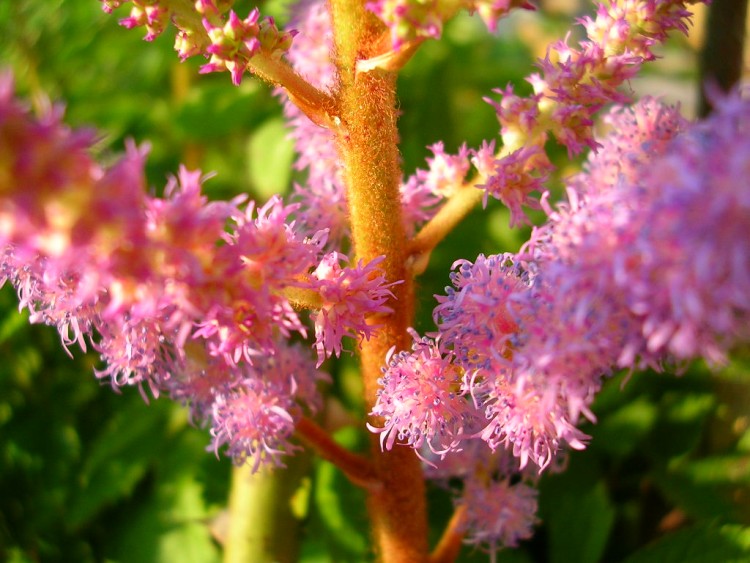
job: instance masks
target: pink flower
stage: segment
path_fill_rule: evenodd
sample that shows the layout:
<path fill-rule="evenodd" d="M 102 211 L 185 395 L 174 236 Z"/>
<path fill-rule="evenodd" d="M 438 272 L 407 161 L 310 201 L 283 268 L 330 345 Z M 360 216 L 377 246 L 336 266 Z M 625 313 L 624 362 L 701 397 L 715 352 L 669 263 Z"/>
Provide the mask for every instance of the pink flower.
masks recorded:
<path fill-rule="evenodd" d="M 393 349 L 389 351 L 380 384 L 377 401 L 370 414 L 383 418 L 382 427 L 368 426 L 372 432 L 379 433 L 382 450 L 389 450 L 398 442 L 419 450 L 425 444 L 434 454 L 443 455 L 457 445 L 465 428 L 470 422 L 472 413 L 470 406 L 460 392 L 461 370 L 452 364 L 452 354 L 443 355 L 434 341 L 427 338 L 419 339 L 414 332 L 415 341 L 410 352 L 401 352 L 395 355 Z"/>
<path fill-rule="evenodd" d="M 488 546 L 491 552 L 502 547 L 517 547 L 519 542 L 532 536 L 534 526 L 537 522 L 537 491 L 525 483 L 510 484 L 509 480 L 493 481 L 485 481 L 480 477 L 474 477 L 466 480 L 463 492 L 456 504 L 467 506 L 467 520 L 465 526 L 468 533 L 467 542 L 473 544 L 482 544 Z"/>
<path fill-rule="evenodd" d="M 433 317 L 441 333 L 441 348 L 455 354 L 457 363 L 466 370 L 490 369 L 494 362 L 511 355 L 511 340 L 518 328 L 512 310 L 512 300 L 515 294 L 526 290 L 528 282 L 523 272 L 513 262 L 512 255 L 501 255 L 486 257 L 481 254 L 473 264 L 466 260 L 458 260 L 452 267 L 457 270 L 451 274 L 452 287 L 446 287 L 447 296 L 436 296 L 438 303 L 433 312 Z"/>
<path fill-rule="evenodd" d="M 283 466 L 280 457 L 300 448 L 288 442 L 294 428 L 294 420 L 289 411 L 294 406 L 290 395 L 273 385 L 258 379 L 251 377 L 240 382 L 227 391 L 216 396 L 213 403 L 211 424 L 212 448 L 217 454 L 220 447 L 227 445 L 226 453 L 239 465 L 249 461 L 254 472 L 264 463 L 270 463 L 276 466 Z"/>
<path fill-rule="evenodd" d="M 389 288 L 399 282 L 388 283 L 379 267 L 384 257 L 377 258 L 366 264 L 361 260 L 355 268 L 343 268 L 340 263 L 348 259 L 335 251 L 324 257 L 313 273 L 308 285 L 319 293 L 321 300 L 320 309 L 311 315 L 315 326 L 316 341 L 315 346 L 318 354 L 319 364 L 332 355 L 340 356 L 342 339 L 345 335 L 354 338 L 369 338 L 377 329 L 379 325 L 367 321 L 375 315 L 392 313 L 392 309 L 385 304 L 394 297 Z"/>

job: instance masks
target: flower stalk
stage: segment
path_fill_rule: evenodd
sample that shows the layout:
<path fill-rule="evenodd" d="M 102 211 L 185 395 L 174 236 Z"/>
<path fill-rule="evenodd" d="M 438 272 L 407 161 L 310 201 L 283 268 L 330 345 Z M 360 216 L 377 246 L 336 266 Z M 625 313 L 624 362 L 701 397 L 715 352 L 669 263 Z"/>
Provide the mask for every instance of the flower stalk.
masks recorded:
<path fill-rule="evenodd" d="M 377 322 L 382 325 L 377 335 L 362 343 L 361 361 L 366 407 L 369 413 L 376 401 L 379 377 L 388 350 L 393 346 L 403 350 L 408 344 L 407 328 L 413 319 L 413 284 L 406 271 L 406 235 L 402 224 L 399 191 L 400 174 L 394 74 L 378 70 L 366 73 L 356 72 L 357 62 L 376 55 L 384 27 L 360 0 L 332 0 L 331 7 L 334 37 L 338 58 L 341 115 L 345 132 L 338 135 L 337 142 L 343 165 L 350 215 L 351 229 L 357 260 L 369 261 L 379 256 L 386 256 L 381 265 L 388 282 L 405 281 L 392 289 L 396 299 L 390 303 L 394 313 L 379 316 Z M 427 559 L 427 528 L 423 478 L 420 463 L 414 452 L 404 448 L 382 453 L 377 436 L 371 436 L 371 448 L 376 476 L 383 482 L 382 490 L 369 492 L 368 505 L 374 544 L 378 559 L 384 563 L 416 563 Z"/>

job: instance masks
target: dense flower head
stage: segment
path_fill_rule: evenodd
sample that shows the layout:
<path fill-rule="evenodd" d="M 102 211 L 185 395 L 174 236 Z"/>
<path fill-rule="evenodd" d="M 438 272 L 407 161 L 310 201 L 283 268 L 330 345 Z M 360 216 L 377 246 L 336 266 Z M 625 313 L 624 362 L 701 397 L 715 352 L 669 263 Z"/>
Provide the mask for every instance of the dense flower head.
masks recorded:
<path fill-rule="evenodd" d="M 280 459 L 283 455 L 291 453 L 298 447 L 289 443 L 288 439 L 294 430 L 294 419 L 289 412 L 294 404 L 291 395 L 283 389 L 251 375 L 237 382 L 226 392 L 217 394 L 212 405 L 211 424 L 212 447 L 217 454 L 220 447 L 226 445 L 226 453 L 239 465 L 249 461 L 253 471 L 257 471 L 262 463 L 270 463 L 277 466 L 283 465 Z"/>
<path fill-rule="evenodd" d="M 584 165 L 584 173 L 568 179 L 566 183 L 569 189 L 574 189 L 579 196 L 590 195 L 599 188 L 609 191 L 621 184 L 634 181 L 641 166 L 664 151 L 667 143 L 686 128 L 688 124 L 679 111 L 679 107 L 664 105 L 655 98 L 644 97 L 635 106 L 616 106 L 603 116 L 602 120 L 608 127 L 609 133 L 597 139 L 599 146 L 597 150 L 590 153 Z"/>
<path fill-rule="evenodd" d="M 392 49 L 397 50 L 410 41 L 429 39 L 439 39 L 442 34 L 443 24 L 452 18 L 462 8 L 472 13 L 477 12 L 485 23 L 490 31 L 495 31 L 499 20 L 507 15 L 512 8 L 534 9 L 533 5 L 524 0 L 462 0 L 458 2 L 443 0 L 372 0 L 366 4 L 367 9 L 376 14 L 390 30 Z"/>
<path fill-rule="evenodd" d="M 687 360 L 699 357 L 722 362 L 729 348 L 747 336 L 749 255 L 748 193 L 735 180 L 747 174 L 748 103 L 737 96 L 719 101 L 717 113 L 703 123 L 689 127 L 676 110 L 649 98 L 630 108 L 616 107 L 606 116 L 613 129 L 598 141 L 602 147 L 568 183 L 567 200 L 552 207 L 544 196 L 542 202 L 548 218 L 516 256 L 479 257 L 474 264 L 462 260 L 445 297 L 440 297 L 434 313 L 443 344 L 456 356 L 455 362 L 466 369 L 461 388 L 484 413 L 485 422 L 475 434 L 493 448 L 508 448 L 524 466 L 530 461 L 543 470 L 567 447 L 583 448 L 587 437 L 575 427 L 582 416 L 594 421 L 590 406 L 604 379 L 617 367 L 656 367 L 671 357 Z"/>
<path fill-rule="evenodd" d="M 750 103 L 735 95 L 718 101 L 715 113 L 703 122 L 692 126 L 668 145 L 660 156 L 643 168 L 627 189 L 619 190 L 616 204 L 631 209 L 632 219 L 623 229 L 621 245 L 613 252 L 613 275 L 616 285 L 624 294 L 630 311 L 639 318 L 648 354 L 667 352 L 683 360 L 702 356 L 713 362 L 723 362 L 730 348 L 748 335 L 750 260 L 750 221 L 750 193 L 742 179 L 747 177 L 750 154 Z"/>
<path fill-rule="evenodd" d="M 315 413 L 321 404 L 317 384 L 327 377 L 315 369 L 310 353 L 298 346 L 280 343 L 275 354 L 259 358 L 252 366 L 246 365 L 228 368 L 225 363 L 220 369 L 229 369 L 229 384 L 214 376 L 215 383 L 209 390 L 211 405 L 208 415 L 212 438 L 212 447 L 216 452 L 221 446 L 227 445 L 226 453 L 239 465 L 249 460 L 254 472 L 264 463 L 283 465 L 280 458 L 299 448 L 289 443 L 288 439 L 293 431 L 296 418 L 304 411 Z M 190 386 L 203 384 L 203 374 L 184 383 Z M 190 392 L 186 396 L 194 397 L 196 393 Z M 210 360 L 202 365 L 211 366 Z"/>
<path fill-rule="evenodd" d="M 523 211 L 524 206 L 534 209 L 539 207 L 538 201 L 531 194 L 536 193 L 541 193 L 548 178 L 548 174 L 552 167 L 543 150 L 535 146 L 526 146 L 494 160 L 492 172 L 487 176 L 483 183 L 475 187 L 486 189 L 486 194 L 491 195 L 507 206 L 511 213 L 510 227 L 530 222 Z"/>
<path fill-rule="evenodd" d="M 293 222 L 288 222 L 289 216 L 296 210 L 296 205 L 285 206 L 280 198 L 274 197 L 259 209 L 251 202 L 244 213 L 233 216 L 233 225 L 223 237 L 225 244 L 216 248 L 209 276 L 195 290 L 194 294 L 201 313 L 194 336 L 206 339 L 212 355 L 222 356 L 230 365 L 242 361 L 252 363 L 256 357 L 274 353 L 277 330 L 288 337 L 294 332 L 306 336 L 306 328 L 283 293 L 284 288 L 302 285 L 301 279 L 317 262 L 320 248 L 325 241 L 325 232 L 309 238 L 298 233 Z"/>
<path fill-rule="evenodd" d="M 466 370 L 488 369 L 511 354 L 510 340 L 518 328 L 511 309 L 513 296 L 518 292 L 523 292 L 528 284 L 525 273 L 514 263 L 511 255 L 500 255 L 487 257 L 480 255 L 473 264 L 466 260 L 460 260 L 452 265 L 456 271 L 451 274 L 452 287 L 446 287 L 447 296 L 436 296 L 438 303 L 433 312 L 433 317 L 441 333 L 441 346 L 455 354 L 457 363 Z"/>
<path fill-rule="evenodd" d="M 256 7 L 242 20 L 234 11 L 230 11 L 226 21 L 204 17 L 203 25 L 212 43 L 206 49 L 206 53 L 210 55 L 209 63 L 202 66 L 200 72 L 204 73 L 227 70 L 231 73 L 233 84 L 239 85 L 249 60 L 263 49 L 275 58 L 279 58 L 291 45 L 295 32 L 279 32 L 272 17 L 259 21 L 259 12 Z"/>
<path fill-rule="evenodd" d="M 460 381 L 462 370 L 453 364 L 451 354 L 442 354 L 436 342 L 426 337 L 420 338 L 414 333 L 414 342 L 411 352 L 390 350 L 386 359 L 387 366 L 383 370 L 377 400 L 370 415 L 382 417 L 382 426 L 369 426 L 372 431 L 380 434 L 381 447 L 388 451 L 396 444 L 405 444 L 418 450 L 426 445 L 433 454 L 442 455 L 457 445 L 465 428 L 471 424 L 472 411 L 469 404 L 460 394 Z"/>
<path fill-rule="evenodd" d="M 194 2 L 172 2 L 165 0 L 129 0 L 132 5 L 129 17 L 120 19 L 119 23 L 127 28 L 145 27 L 147 32 L 144 40 L 151 41 L 160 35 L 170 21 L 176 26 L 175 49 L 182 60 L 200 54 L 210 58 L 209 62 L 201 67 L 200 72 L 205 73 L 227 70 L 231 73 L 233 84 L 239 85 L 249 60 L 262 51 L 267 56 L 278 60 L 289 48 L 296 32 L 281 30 L 277 27 L 273 18 L 268 17 L 261 20 L 256 7 L 243 20 L 230 8 L 233 2 L 226 0 L 198 0 Z M 128 0 L 102 0 L 102 8 L 107 14 L 125 4 Z"/>
<path fill-rule="evenodd" d="M 532 536 L 534 526 L 537 522 L 537 490 L 522 482 L 513 484 L 508 480 L 488 480 L 481 477 L 469 478 L 465 483 L 463 492 L 456 502 L 467 507 L 466 520 L 464 526 L 467 533 L 466 541 L 471 544 L 480 544 L 489 548 L 491 552 L 502 547 L 517 547 L 519 542 Z"/>
<path fill-rule="evenodd" d="M 589 39 L 575 47 L 568 44 L 569 38 L 550 45 L 545 57 L 538 61 L 539 72 L 530 75 L 526 80 L 532 85 L 533 94 L 524 98 L 515 94 L 512 87 L 495 90 L 501 97 L 500 101 L 487 100 L 495 109 L 500 123 L 503 146 L 499 161 L 510 158 L 510 162 L 488 171 L 477 185 L 486 189 L 488 194 L 512 207 L 514 225 L 525 220 L 519 209 L 532 201 L 528 194 L 539 190 L 551 168 L 543 150 L 551 134 L 573 156 L 585 150 L 598 148 L 593 129 L 596 114 L 611 102 L 626 103 L 629 97 L 619 88 L 636 74 L 644 61 L 654 58 L 651 49 L 666 38 L 668 32 L 675 29 L 686 33 L 690 14 L 685 8 L 685 2 L 669 0 L 629 0 L 599 4 L 595 18 L 586 17 L 580 21 L 589 33 Z M 520 182 L 522 188 L 507 191 Z"/>
<path fill-rule="evenodd" d="M 379 265 L 385 257 L 378 257 L 365 264 L 361 259 L 355 267 L 343 267 L 342 263 L 347 261 L 346 257 L 334 251 L 323 257 L 310 278 L 308 285 L 320 295 L 320 309 L 312 314 L 316 337 L 315 346 L 318 352 L 319 364 L 326 358 L 334 354 L 338 357 L 342 349 L 342 340 L 345 335 L 354 338 L 369 338 L 379 327 L 377 323 L 368 322 L 374 315 L 392 313 L 392 308 L 385 304 L 394 296 L 390 288 L 398 282 L 387 282 Z"/>

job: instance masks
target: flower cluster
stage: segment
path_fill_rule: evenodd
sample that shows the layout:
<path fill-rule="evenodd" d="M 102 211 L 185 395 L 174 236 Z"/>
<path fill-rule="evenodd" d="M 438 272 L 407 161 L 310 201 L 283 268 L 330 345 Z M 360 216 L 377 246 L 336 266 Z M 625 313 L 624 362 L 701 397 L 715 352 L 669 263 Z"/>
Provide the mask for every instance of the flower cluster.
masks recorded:
<path fill-rule="evenodd" d="M 551 467 L 567 448 L 584 449 L 587 438 L 576 426 L 582 417 L 595 421 L 590 406 L 605 377 L 617 368 L 659 367 L 664 360 L 704 358 L 712 362 L 724 362 L 729 349 L 750 337 L 750 237 L 750 191 L 735 179 L 744 177 L 750 157 L 750 103 L 736 96 L 718 100 L 716 114 L 704 122 L 689 126 L 676 110 L 647 97 L 632 108 L 616 107 L 606 117 L 612 132 L 596 141 L 609 150 L 592 153 L 582 172 L 568 180 L 567 200 L 554 207 L 542 199 L 548 218 L 517 255 L 479 256 L 475 262 L 457 261 L 446 296 L 439 296 L 434 315 L 439 331 L 437 341 L 418 341 L 412 352 L 390 353 L 374 414 L 385 417 L 376 429 L 385 449 L 399 442 L 419 449 L 424 443 L 439 457 L 437 475 L 445 477 L 444 462 L 453 473 L 467 477 L 466 492 L 486 515 L 471 526 L 476 541 L 514 543 L 533 521 L 526 509 L 533 504 L 533 495 L 522 485 L 516 490 L 501 479 L 479 486 L 465 469 L 465 455 L 483 441 L 492 451 L 509 451 L 523 467 Z M 507 501 L 503 508 L 476 501 L 491 489 Z M 518 536 L 505 536 L 500 523 L 514 520 Z M 451 458 L 460 450 L 463 458 L 457 465 Z M 481 456 L 468 456 L 485 466 Z"/>
<path fill-rule="evenodd" d="M 210 58 L 209 62 L 201 67 L 201 72 L 206 73 L 226 70 L 230 72 L 234 84 L 239 85 L 250 60 L 258 54 L 278 60 L 289 48 L 296 32 L 279 30 L 272 17 L 261 19 L 258 9 L 253 9 L 244 20 L 229 8 L 232 3 L 225 0 L 198 0 L 194 3 L 173 2 L 169 0 L 129 0 L 133 4 L 129 16 L 120 20 L 120 24 L 129 29 L 143 26 L 148 31 L 144 39 L 151 41 L 161 34 L 171 20 L 177 28 L 175 48 L 182 60 L 197 55 L 203 55 Z M 102 0 L 104 12 L 110 13 L 128 0 Z"/>
<path fill-rule="evenodd" d="M 410 41 L 429 39 L 439 39 L 442 34 L 443 24 L 455 16 L 459 10 L 464 9 L 472 13 L 477 12 L 491 31 L 496 31 L 498 21 L 507 15 L 512 8 L 534 9 L 533 5 L 523 0 L 462 0 L 457 2 L 449 0 L 374 0 L 367 3 L 367 8 L 378 16 L 386 25 L 390 31 L 392 48 L 397 51 Z"/>
<path fill-rule="evenodd" d="M 143 171 L 147 150 L 130 144 L 124 159 L 105 169 L 88 156 L 94 134 L 65 128 L 60 109 L 50 109 L 38 119 L 13 98 L 12 78 L 5 74 L 0 81 L 0 195 L 0 275 L 17 289 L 22 306 L 31 312 L 31 320 L 56 326 L 65 346 L 94 347 L 105 364 L 96 374 L 116 387 L 133 384 L 155 395 L 165 392 L 190 405 L 194 419 L 211 423 L 215 448 L 225 444 L 235 460 L 277 461 L 293 428 L 300 404 L 312 410 L 318 403 L 315 383 L 322 378 L 310 356 L 289 345 L 290 337 L 308 337 L 306 318 L 291 305 L 312 309 L 319 362 L 342 349 L 342 337 L 369 338 L 378 328 L 367 318 L 389 313 L 390 286 L 379 269 L 380 259 L 346 268 L 344 256 L 324 252 L 327 231 L 306 232 L 292 220 L 300 204 L 287 205 L 277 196 L 263 205 L 245 204 L 243 195 L 228 202 L 210 202 L 202 192 L 203 175 L 183 168 L 167 184 L 162 198 L 148 194 Z M 240 428 L 251 419 L 256 421 L 257 437 Z"/>
<path fill-rule="evenodd" d="M 506 205 L 511 210 L 511 225 L 529 223 L 523 208 L 539 208 L 539 202 L 534 194 L 541 194 L 553 168 L 544 148 L 551 136 L 568 149 L 571 156 L 588 149 L 596 150 L 600 147 L 594 136 L 594 118 L 608 103 L 627 103 L 630 97 L 619 89 L 639 71 L 643 63 L 654 58 L 652 48 L 664 40 L 671 29 L 686 32 L 691 13 L 685 9 L 686 2 L 677 0 L 645 1 L 599 4 L 595 18 L 586 17 L 580 21 L 590 38 L 580 43 L 577 48 L 568 45 L 567 39 L 551 45 L 545 58 L 538 61 L 539 71 L 525 79 L 532 85 L 534 93 L 526 97 L 516 94 L 512 85 L 494 91 L 501 99 L 486 99 L 495 109 L 500 125 L 502 145 L 496 149 L 496 141 L 485 141 L 480 148 L 467 151 L 463 146 L 456 156 L 441 154 L 442 159 L 465 159 L 468 153 L 476 172 L 467 179 L 456 176 L 453 191 L 476 186 Z M 421 186 L 417 179 L 410 179 L 406 185 L 413 189 Z M 451 191 L 446 185 L 442 191 Z"/>

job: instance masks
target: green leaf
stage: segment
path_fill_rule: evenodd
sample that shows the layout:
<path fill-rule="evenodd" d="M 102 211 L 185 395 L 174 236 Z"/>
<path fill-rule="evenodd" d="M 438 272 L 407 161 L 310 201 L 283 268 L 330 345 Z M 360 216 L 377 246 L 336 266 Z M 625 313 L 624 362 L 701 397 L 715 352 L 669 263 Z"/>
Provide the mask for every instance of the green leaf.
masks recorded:
<path fill-rule="evenodd" d="M 627 559 L 624 563 L 738 563 L 750 561 L 750 528 L 746 528 L 736 525 L 699 525 L 673 533 L 644 548 Z"/>
<path fill-rule="evenodd" d="M 116 413 L 101 432 L 86 461 L 80 479 L 80 491 L 74 496 L 68 515 L 70 526 L 77 527 L 91 518 L 101 509 L 117 500 L 127 496 L 143 477 L 152 462 L 162 454 L 164 443 L 168 438 L 164 431 L 168 417 L 170 404 L 163 401 L 155 401 L 150 405 L 146 405 L 133 395 L 126 407 Z"/>
<path fill-rule="evenodd" d="M 668 468 L 654 472 L 653 477 L 665 496 L 694 517 L 711 519 L 716 518 L 732 519 L 739 517 L 738 508 L 732 500 L 734 492 L 738 486 L 746 486 L 750 481 L 750 458 L 746 453 L 711 457 L 697 460 L 682 460 L 672 463 Z"/>
<path fill-rule="evenodd" d="M 595 460 L 589 452 L 577 455 L 572 453 L 571 466 L 566 473 L 548 477 L 541 485 L 540 515 L 548 530 L 549 538 L 549 555 L 551 563 L 595 563 L 600 561 L 614 523 L 615 513 Z"/>
<path fill-rule="evenodd" d="M 249 141 L 248 148 L 248 174 L 256 192 L 262 199 L 266 199 L 272 195 L 287 191 L 291 179 L 293 162 L 295 153 L 293 143 L 288 137 L 289 132 L 282 118 L 268 120 L 255 130 Z"/>
<path fill-rule="evenodd" d="M 592 437 L 592 446 L 598 450 L 602 450 L 617 458 L 623 458 L 632 453 L 653 428 L 658 416 L 657 407 L 645 397 L 640 397 L 635 400 L 626 404 L 603 417 L 599 424 L 593 426 L 589 431 Z"/>
<path fill-rule="evenodd" d="M 312 522 L 309 536 L 313 544 L 325 544 L 324 550 L 337 561 L 366 561 L 369 548 L 367 518 L 365 507 L 365 495 L 361 489 L 353 485 L 332 463 L 320 462 L 316 470 L 313 501 L 315 511 L 311 514 Z M 347 428 L 338 432 L 335 437 L 343 446 L 350 447 L 358 441 L 358 432 L 352 428 Z M 319 548 L 313 549 L 309 547 L 304 551 L 310 555 L 321 552 Z"/>
<path fill-rule="evenodd" d="M 653 429 L 650 452 L 655 459 L 666 461 L 673 457 L 686 454 L 695 449 L 700 442 L 706 420 L 715 407 L 716 400 L 712 393 L 700 393 L 668 392 L 662 397 L 658 406 L 660 415 L 658 422 Z"/>

